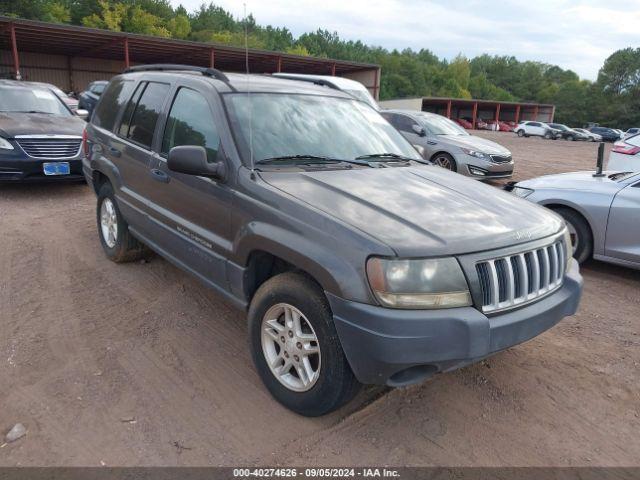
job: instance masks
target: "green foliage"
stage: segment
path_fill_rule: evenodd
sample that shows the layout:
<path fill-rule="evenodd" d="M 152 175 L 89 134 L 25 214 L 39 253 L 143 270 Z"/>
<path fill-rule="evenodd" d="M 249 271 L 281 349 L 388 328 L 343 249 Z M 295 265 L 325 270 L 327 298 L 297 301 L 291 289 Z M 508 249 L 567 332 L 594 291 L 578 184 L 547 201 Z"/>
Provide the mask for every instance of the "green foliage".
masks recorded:
<path fill-rule="evenodd" d="M 605 62 L 599 73 L 597 82 L 581 80 L 575 72 L 540 62 L 518 60 L 512 56 L 493 56 L 485 54 L 469 59 L 460 54 L 450 61 L 442 60 L 428 49 L 393 51 L 359 42 L 342 40 L 337 33 L 322 29 L 302 34 L 296 39 L 286 27 L 261 26 L 251 14 L 244 20 L 236 18 L 223 8 L 212 3 L 204 3 L 190 13 L 181 5 L 173 9 L 170 0 L 0 0 L 0 14 L 16 17 L 62 23 L 80 24 L 91 27 L 244 47 L 246 40 L 249 47 L 295 54 L 379 64 L 382 70 L 380 99 L 422 96 L 436 96 L 550 103 L 556 104 L 556 121 L 580 126 L 590 120 L 623 128 L 640 125 L 640 48 L 627 48 L 613 53 Z"/>

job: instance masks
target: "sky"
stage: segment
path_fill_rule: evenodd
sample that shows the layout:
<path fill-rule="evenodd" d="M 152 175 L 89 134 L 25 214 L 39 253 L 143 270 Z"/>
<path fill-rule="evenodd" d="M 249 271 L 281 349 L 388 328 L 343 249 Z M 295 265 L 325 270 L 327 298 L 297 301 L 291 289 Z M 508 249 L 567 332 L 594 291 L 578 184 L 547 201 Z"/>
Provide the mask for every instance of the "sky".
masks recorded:
<path fill-rule="evenodd" d="M 401 50 L 409 47 L 416 50 L 426 47 L 441 58 L 451 59 L 460 53 L 470 58 L 483 53 L 495 55 L 512 55 L 521 60 L 537 60 L 573 70 L 583 78 L 595 80 L 604 60 L 617 49 L 640 45 L 640 0 L 557 1 L 541 0 L 466 0 L 435 1 L 425 0 L 294 0 L 214 0 L 213 3 L 223 7 L 237 17 L 242 17 L 245 3 L 247 12 L 253 14 L 259 24 L 286 27 L 296 36 L 320 28 L 337 32 L 343 40 L 360 40 L 369 45 Z M 206 0 L 170 0 L 174 6 L 182 4 L 191 12 Z"/>

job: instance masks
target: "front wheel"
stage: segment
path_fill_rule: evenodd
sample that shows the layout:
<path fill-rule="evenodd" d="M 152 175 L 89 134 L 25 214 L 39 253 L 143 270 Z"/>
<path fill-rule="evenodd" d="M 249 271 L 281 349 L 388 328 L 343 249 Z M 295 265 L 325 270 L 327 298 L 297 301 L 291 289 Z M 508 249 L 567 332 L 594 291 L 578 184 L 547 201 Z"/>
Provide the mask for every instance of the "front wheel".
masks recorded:
<path fill-rule="evenodd" d="M 517 132 L 517 136 L 520 137 L 524 137 L 525 134 L 523 130 L 518 130 Z"/>
<path fill-rule="evenodd" d="M 339 408 L 353 398 L 360 386 L 353 374 L 343 351 L 334 324 L 330 308 L 322 290 L 313 280 L 300 273 L 286 272 L 270 279 L 259 288 L 251 302 L 248 316 L 251 352 L 258 374 L 273 397 L 286 407 L 304 416 L 320 416 Z"/>
<path fill-rule="evenodd" d="M 573 257 L 580 263 L 582 263 L 591 257 L 593 249 L 593 236 L 590 227 L 584 217 L 575 210 L 568 208 L 558 208 L 554 211 L 562 216 L 566 221 L 572 243 L 571 247 Z"/>
<path fill-rule="evenodd" d="M 552 138 L 552 134 L 549 132 L 547 132 L 544 134 L 544 138 L 547 139 L 547 140 Z"/>
<path fill-rule="evenodd" d="M 456 172 L 457 168 L 456 163 L 453 157 L 450 154 L 442 152 L 444 153 L 439 153 L 435 155 L 432 159 L 433 163 L 436 165 L 451 171 Z"/>

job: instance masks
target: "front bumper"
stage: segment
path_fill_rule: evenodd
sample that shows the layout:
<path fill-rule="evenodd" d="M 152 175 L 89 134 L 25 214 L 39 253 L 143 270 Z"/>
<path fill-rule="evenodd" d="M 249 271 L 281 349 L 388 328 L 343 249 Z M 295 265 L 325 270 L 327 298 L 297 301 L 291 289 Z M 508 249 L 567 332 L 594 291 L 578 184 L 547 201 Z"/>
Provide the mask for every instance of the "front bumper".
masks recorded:
<path fill-rule="evenodd" d="M 59 159 L 33 158 L 19 152 L 15 152 L 9 155 L 5 154 L 0 156 L 0 182 L 49 182 L 72 181 L 79 181 L 84 180 L 82 169 L 81 155 L 68 159 Z M 69 175 L 45 175 L 43 171 L 43 163 L 52 163 L 54 162 L 68 162 L 70 169 Z"/>
<path fill-rule="evenodd" d="M 466 176 L 480 180 L 489 179 L 509 178 L 513 175 L 514 164 L 513 160 L 506 162 L 495 162 L 484 159 L 471 156 L 464 153 L 460 153 L 454 156 L 456 163 L 458 172 Z"/>
<path fill-rule="evenodd" d="M 575 314 L 582 293 L 582 279 L 575 261 L 566 275 L 562 287 L 552 294 L 526 306 L 489 317 L 472 307 L 437 310 L 398 310 L 348 301 L 332 295 L 328 295 L 340 341 L 353 371 L 359 381 L 366 384 L 385 384 L 391 386 L 403 386 L 419 382 L 435 373 L 456 369 L 533 338 L 558 323 L 562 318 Z"/>

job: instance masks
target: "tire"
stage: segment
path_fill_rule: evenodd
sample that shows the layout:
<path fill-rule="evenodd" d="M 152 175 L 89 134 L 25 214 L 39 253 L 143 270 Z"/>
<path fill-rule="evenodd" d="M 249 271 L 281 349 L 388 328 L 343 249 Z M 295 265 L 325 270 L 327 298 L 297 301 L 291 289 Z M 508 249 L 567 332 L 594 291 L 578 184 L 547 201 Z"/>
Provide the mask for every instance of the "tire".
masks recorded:
<path fill-rule="evenodd" d="M 575 244 L 573 256 L 580 264 L 591 258 L 593 250 L 593 237 L 591 229 L 587 222 L 581 214 L 574 210 L 569 208 L 562 207 L 553 210 L 563 217 L 567 223 L 571 233 L 572 239 L 572 244 Z"/>
<path fill-rule="evenodd" d="M 273 397 L 284 406 L 301 415 L 311 417 L 323 415 L 339 408 L 353 398 L 360 388 L 342 349 L 335 327 L 328 302 L 321 288 L 306 275 L 294 272 L 286 272 L 273 277 L 260 286 L 251 302 L 248 316 L 250 347 L 254 364 L 261 379 Z M 290 333 L 284 323 L 285 312 L 279 309 L 294 308 L 294 316 L 299 315 L 299 323 L 304 329 L 295 329 L 300 333 Z M 306 359 L 314 375 L 308 375 L 302 363 L 304 348 L 318 346 L 318 353 L 308 355 Z M 316 340 L 307 340 L 308 344 L 301 349 L 297 347 L 303 339 L 302 335 L 315 336 Z M 291 362 L 286 375 L 278 375 L 274 369 L 284 369 L 287 361 Z M 273 368 L 268 364 L 269 360 L 277 364 Z M 279 328 L 270 328 L 276 321 Z M 303 376 L 308 380 L 306 385 L 302 380 Z M 272 322 L 266 322 L 273 315 Z"/>
<path fill-rule="evenodd" d="M 456 163 L 454 159 L 450 154 L 443 152 L 434 155 L 430 160 L 436 165 L 451 171 L 453 172 L 457 172 L 457 167 Z"/>
<path fill-rule="evenodd" d="M 545 132 L 544 137 L 544 138 L 548 140 L 552 138 L 551 132 Z"/>
<path fill-rule="evenodd" d="M 591 142 L 595 142 L 596 141 L 595 138 L 591 137 L 589 137 L 589 141 Z"/>
<path fill-rule="evenodd" d="M 116 263 L 122 263 L 135 261 L 143 258 L 145 253 L 145 246 L 135 238 L 131 234 L 125 221 L 118 207 L 111 184 L 107 182 L 102 185 L 98 192 L 96 215 L 98 232 L 101 244 L 105 253 L 109 259 Z M 112 217 L 103 224 L 103 215 Z M 111 231 L 111 236 L 106 232 Z"/>
<path fill-rule="evenodd" d="M 523 130 L 519 130 L 516 132 L 518 137 L 522 137 L 521 138 L 525 136 L 525 132 Z"/>

